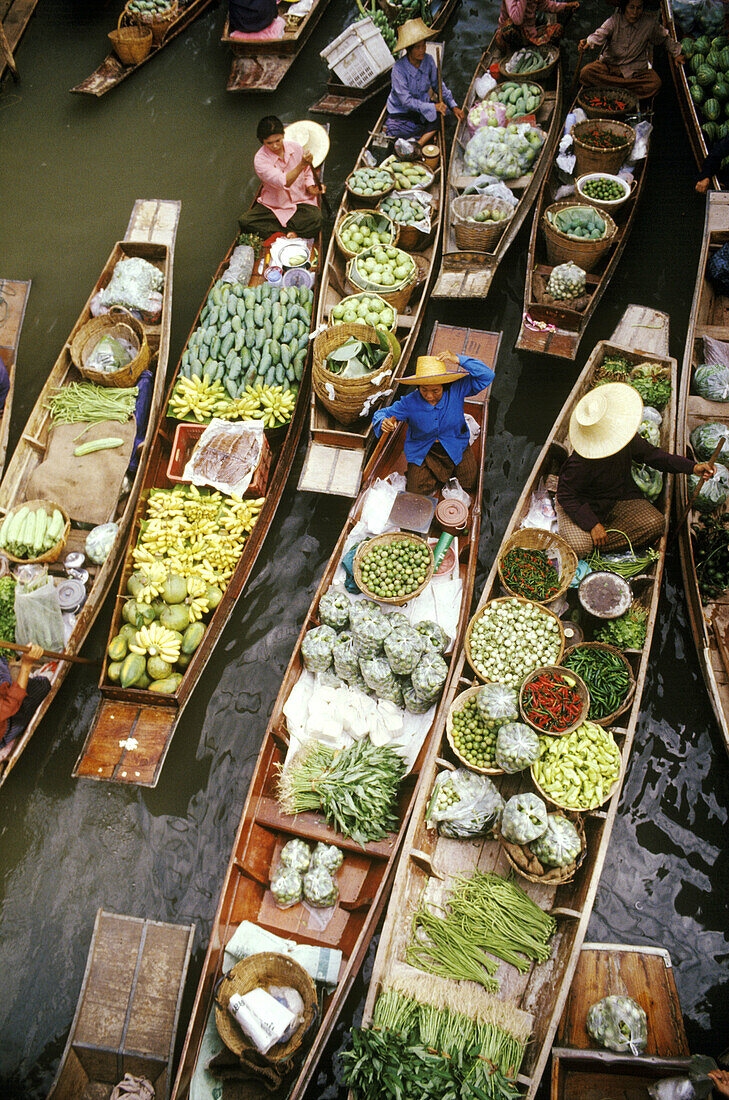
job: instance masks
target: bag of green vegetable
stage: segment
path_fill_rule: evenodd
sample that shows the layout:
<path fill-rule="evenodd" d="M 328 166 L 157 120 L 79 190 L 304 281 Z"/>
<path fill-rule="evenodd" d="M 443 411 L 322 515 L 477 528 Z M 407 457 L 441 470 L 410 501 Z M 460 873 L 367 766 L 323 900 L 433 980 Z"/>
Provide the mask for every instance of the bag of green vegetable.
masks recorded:
<path fill-rule="evenodd" d="M 87 536 L 85 544 L 85 552 L 87 557 L 96 564 L 104 564 L 114 544 L 119 528 L 118 524 L 114 522 L 95 526 Z"/>
<path fill-rule="evenodd" d="M 505 773 L 512 774 L 530 767 L 539 757 L 540 748 L 538 735 L 532 728 L 521 722 L 507 722 L 500 727 L 497 735 L 495 749 L 495 762 Z"/>
<path fill-rule="evenodd" d="M 611 995 L 593 1004 L 587 1012 L 586 1030 L 598 1043 L 607 1048 L 620 1053 L 629 1051 L 636 1056 L 644 1052 L 647 1045 L 647 1019 L 645 1011 L 630 997 L 623 995 Z"/>
<path fill-rule="evenodd" d="M 669 372 L 658 363 L 645 362 L 637 365 L 631 371 L 629 383 L 633 388 L 637 390 L 643 400 L 644 404 L 649 405 L 659 410 L 664 408 L 670 400 L 672 389 Z"/>
<path fill-rule="evenodd" d="M 729 426 L 720 422 L 710 422 L 698 425 L 690 434 L 690 443 L 696 457 L 699 461 L 706 461 L 711 458 L 717 445 L 721 441 L 723 445 L 718 457 L 724 465 L 729 465 Z"/>
<path fill-rule="evenodd" d="M 312 860 L 311 851 L 308 844 L 300 838 L 294 838 L 285 843 L 280 854 L 280 863 L 297 871 L 302 873 L 308 870 Z"/>
<path fill-rule="evenodd" d="M 495 720 L 511 721 L 519 719 L 518 692 L 504 683 L 486 683 L 480 690 L 476 698 L 477 707 L 483 718 L 488 721 Z"/>
<path fill-rule="evenodd" d="M 476 774 L 465 768 L 459 768 L 454 771 L 443 771 L 436 777 L 432 796 L 426 815 L 426 821 L 437 828 L 439 835 L 451 838 L 466 838 L 487 835 L 498 827 L 504 807 L 504 800 L 493 783 L 488 777 Z"/>
<path fill-rule="evenodd" d="M 646 465 L 637 463 L 631 463 L 631 470 L 632 479 L 638 487 L 645 498 L 651 502 L 657 499 L 661 492 L 663 487 L 663 474 L 659 471 L 652 468 Z"/>
<path fill-rule="evenodd" d="M 345 629 L 349 623 L 351 601 L 345 593 L 330 589 L 321 596 L 318 612 L 321 624 L 327 625 L 338 631 Z"/>
<path fill-rule="evenodd" d="M 127 340 L 123 342 L 111 335 L 106 335 L 96 344 L 85 364 L 88 369 L 108 373 L 113 373 L 120 370 L 130 362 L 136 353 L 130 346 Z"/>
<path fill-rule="evenodd" d="M 426 651 L 411 675 L 411 680 L 414 691 L 423 702 L 435 702 L 443 689 L 448 673 L 448 667 L 442 657 L 436 653 Z"/>
<path fill-rule="evenodd" d="M 398 627 L 392 631 L 384 641 L 384 648 L 386 657 L 393 672 L 402 676 L 411 675 L 423 655 L 426 644 L 422 635 L 415 629 L 409 625 L 405 627 Z"/>
<path fill-rule="evenodd" d="M 305 668 L 311 672 L 324 672 L 332 664 L 332 648 L 337 639 L 336 631 L 325 625 L 321 625 L 308 631 L 302 640 L 301 649 L 301 655 Z"/>
<path fill-rule="evenodd" d="M 329 908 L 335 905 L 340 894 L 335 880 L 329 870 L 322 866 L 316 866 L 307 871 L 303 879 L 304 899 L 317 908 Z"/>
<path fill-rule="evenodd" d="M 549 867 L 564 868 L 575 862 L 578 858 L 582 849 L 582 844 L 578 831 L 569 819 L 560 814 L 549 814 L 547 818 L 547 827 L 545 832 L 529 844 L 530 850 L 542 864 Z"/>
<path fill-rule="evenodd" d="M 696 366 L 693 378 L 692 392 L 708 401 L 723 402 L 729 402 L 729 366 L 721 363 L 709 363 Z"/>
<path fill-rule="evenodd" d="M 545 292 L 558 300 L 575 300 L 585 294 L 586 284 L 586 272 L 572 261 L 555 266 L 551 271 Z"/>
<path fill-rule="evenodd" d="M 48 650 L 62 651 L 65 646 L 65 636 L 63 620 L 57 592 L 52 578 L 43 570 L 26 582 L 20 581 L 16 584 L 14 607 L 16 619 L 16 641 L 22 645 L 37 644 Z"/>
<path fill-rule="evenodd" d="M 312 867 L 324 867 L 332 875 L 336 874 L 344 860 L 344 855 L 342 851 L 334 845 L 329 845 L 322 842 L 318 842 L 313 853 L 311 863 Z"/>
<path fill-rule="evenodd" d="M 431 649 L 440 654 L 445 653 L 449 641 L 448 637 L 439 624 L 431 620 L 422 620 L 414 624 L 417 631 L 425 638 L 426 647 Z"/>
<path fill-rule="evenodd" d="M 391 632 L 391 624 L 376 604 L 374 609 L 367 609 L 358 613 L 351 613 L 351 629 L 358 656 L 363 659 L 370 659 L 382 653 L 384 642 Z"/>
<path fill-rule="evenodd" d="M 409 713 L 416 714 L 424 714 L 428 712 L 434 704 L 430 699 L 423 699 L 416 691 L 412 683 L 411 677 L 402 677 L 400 681 L 403 697 L 403 703 L 404 707 Z"/>
<path fill-rule="evenodd" d="M 303 882 L 301 873 L 297 869 L 281 863 L 271 881 L 271 892 L 278 908 L 287 909 L 301 901 L 303 896 Z"/>
<path fill-rule="evenodd" d="M 360 666 L 365 683 L 373 690 L 378 698 L 392 701 L 402 707 L 402 692 L 394 673 L 385 657 L 374 657 L 369 659 L 360 659 Z"/>
<path fill-rule="evenodd" d="M 527 844 L 544 834 L 547 828 L 547 821 L 548 817 L 546 805 L 538 795 L 530 793 L 521 793 L 510 798 L 505 805 L 501 823 L 501 832 L 505 840 L 520 845 Z"/>
<path fill-rule="evenodd" d="M 715 466 L 715 474 L 703 483 L 698 494 L 694 500 L 693 507 L 702 512 L 714 512 L 725 503 L 729 492 L 729 468 L 717 462 Z M 691 474 L 689 478 L 689 495 L 693 495 L 694 491 L 700 482 L 699 476 Z"/>
<path fill-rule="evenodd" d="M 358 679 L 362 677 L 359 665 L 359 660 L 353 636 L 350 632 L 344 631 L 338 637 L 332 647 L 332 655 L 336 674 L 341 678 L 348 681 L 352 678 Z"/>
<path fill-rule="evenodd" d="M 650 419 L 644 418 L 639 425 L 638 430 L 638 434 L 650 444 L 656 447 L 660 445 L 660 431 L 658 426 Z"/>

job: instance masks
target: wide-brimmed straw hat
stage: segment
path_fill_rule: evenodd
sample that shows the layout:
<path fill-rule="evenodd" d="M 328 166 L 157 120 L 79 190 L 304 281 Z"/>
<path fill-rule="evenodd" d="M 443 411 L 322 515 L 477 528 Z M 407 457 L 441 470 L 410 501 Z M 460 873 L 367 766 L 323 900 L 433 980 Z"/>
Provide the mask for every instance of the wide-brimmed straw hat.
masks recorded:
<path fill-rule="evenodd" d="M 436 32 L 430 29 L 421 18 L 409 19 L 401 25 L 398 30 L 395 52 L 398 53 L 418 43 L 434 36 Z"/>
<path fill-rule="evenodd" d="M 313 167 L 320 167 L 329 152 L 330 144 L 329 136 L 325 128 L 316 122 L 304 119 L 292 123 L 285 127 L 284 134 L 284 139 L 296 142 L 301 145 L 304 152 L 311 152 L 313 159 Z"/>
<path fill-rule="evenodd" d="M 624 383 L 617 382 L 604 385 L 588 392 L 577 404 L 570 418 L 569 437 L 575 451 L 581 456 L 587 458 L 603 458 L 615 454 L 624 448 L 636 434 L 642 418 L 642 399 L 636 390 Z"/>
<path fill-rule="evenodd" d="M 406 378 L 401 379 L 401 384 L 418 386 L 423 385 L 432 385 L 445 384 L 468 376 L 468 372 L 458 368 L 451 368 L 435 356 L 422 356 L 417 359 L 415 374 Z"/>

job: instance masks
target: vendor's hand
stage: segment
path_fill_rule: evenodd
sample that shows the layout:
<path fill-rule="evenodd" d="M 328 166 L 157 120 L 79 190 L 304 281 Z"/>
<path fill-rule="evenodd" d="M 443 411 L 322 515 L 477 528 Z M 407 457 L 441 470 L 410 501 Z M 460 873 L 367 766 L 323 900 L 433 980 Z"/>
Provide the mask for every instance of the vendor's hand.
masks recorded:
<path fill-rule="evenodd" d="M 391 416 L 382 420 L 381 427 L 382 432 L 386 433 L 390 433 L 397 430 L 400 422 L 397 418 Z"/>
<path fill-rule="evenodd" d="M 695 186 L 695 190 L 700 194 L 706 194 L 710 187 L 711 182 L 709 178 L 705 178 L 698 181 Z"/>
<path fill-rule="evenodd" d="M 29 647 L 28 651 L 23 653 L 21 659 L 21 666 L 24 665 L 28 667 L 41 662 L 43 658 L 43 648 L 39 645 L 33 644 Z"/>
<path fill-rule="evenodd" d="M 465 114 L 462 108 L 458 107 L 454 107 L 454 113 L 456 117 L 459 121 L 463 121 L 465 117 Z"/>
<path fill-rule="evenodd" d="M 684 65 L 686 63 L 686 59 L 683 53 L 679 53 L 674 59 L 675 62 L 680 65 Z"/>
<path fill-rule="evenodd" d="M 705 480 L 715 475 L 716 471 L 715 465 L 710 462 L 702 462 L 695 464 L 693 471 L 694 475 L 698 476 Z"/>
<path fill-rule="evenodd" d="M 438 354 L 437 358 L 445 365 L 455 368 L 460 368 L 460 361 L 457 355 L 450 350 L 446 350 Z"/>
<path fill-rule="evenodd" d="M 313 155 L 311 152 L 303 153 L 302 158 L 300 163 L 306 166 L 309 166 L 313 164 Z"/>
<path fill-rule="evenodd" d="M 582 39 L 579 43 L 579 49 L 582 51 L 588 50 L 592 48 L 586 39 Z"/>
<path fill-rule="evenodd" d="M 448 111 L 448 107 L 444 102 L 440 101 L 435 104 L 435 108 L 438 113 L 442 115 L 446 115 Z"/>
<path fill-rule="evenodd" d="M 719 1094 L 725 1096 L 729 1096 L 729 1071 L 723 1070 L 714 1070 L 708 1074 Z"/>
<path fill-rule="evenodd" d="M 599 548 L 605 546 L 608 540 L 608 535 L 606 530 L 601 523 L 598 523 L 591 529 L 590 534 L 593 540 L 595 547 Z"/>

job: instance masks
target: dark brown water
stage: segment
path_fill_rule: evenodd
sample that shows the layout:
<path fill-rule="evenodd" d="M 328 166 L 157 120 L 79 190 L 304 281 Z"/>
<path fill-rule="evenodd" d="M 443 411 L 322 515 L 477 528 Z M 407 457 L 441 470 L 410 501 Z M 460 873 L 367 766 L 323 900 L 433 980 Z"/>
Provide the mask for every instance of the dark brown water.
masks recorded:
<path fill-rule="evenodd" d="M 180 725 L 156 790 L 128 790 L 69 778 L 97 703 L 94 677 L 75 669 L 0 795 L 0 1098 L 41 1098 L 48 1091 L 74 1011 L 96 910 L 101 906 L 118 912 L 197 924 L 196 944 L 181 1023 L 185 1026 L 229 853 L 263 730 L 301 621 L 347 512 L 345 501 L 296 494 L 302 449 L 263 556 Z M 236 231 L 236 217 L 254 193 L 251 165 L 256 120 L 273 110 L 290 122 L 318 96 L 326 72 L 317 52 L 349 22 L 353 0 L 333 0 L 323 24 L 276 97 L 240 97 L 224 91 L 230 59 L 219 42 L 224 10 L 215 7 L 149 65 L 99 102 L 67 94 L 100 60 L 118 7 L 42 0 L 17 54 L 22 84 L 5 83 L 0 96 L 0 275 L 34 279 L 24 331 L 11 440 L 13 444 L 56 356 L 115 240 L 123 234 L 135 197 L 179 198 L 183 204 L 176 249 L 172 362 L 176 361 L 208 281 Z M 664 945 L 671 953 L 693 1049 L 717 1053 L 727 1046 L 727 821 L 729 769 L 698 671 L 675 553 L 669 563 L 643 714 L 590 930 L 592 940 Z M 701 237 L 704 204 L 692 191 L 693 165 L 670 82 L 661 94 L 646 198 L 618 273 L 587 334 L 576 366 L 512 351 L 521 312 L 527 226 L 484 303 L 432 304 L 423 333 L 424 344 L 436 319 L 504 331 L 491 409 L 489 469 L 478 588 L 531 465 L 592 344 L 610 334 L 628 302 L 637 302 L 671 312 L 671 353 L 681 357 Z M 494 1 L 465 0 L 447 35 L 446 80 L 461 99 L 494 21 Z M 327 180 L 334 200 L 381 105 L 332 124 Z M 610 14 L 606 5 L 587 0 L 571 42 Z M 343 1096 L 326 1058 L 309 1097 Z M 102 611 L 86 652 L 100 653 L 106 638 L 111 605 Z M 345 1026 L 357 1017 L 362 984 L 348 1005 Z M 329 1053 L 345 1041 L 341 1027 Z"/>

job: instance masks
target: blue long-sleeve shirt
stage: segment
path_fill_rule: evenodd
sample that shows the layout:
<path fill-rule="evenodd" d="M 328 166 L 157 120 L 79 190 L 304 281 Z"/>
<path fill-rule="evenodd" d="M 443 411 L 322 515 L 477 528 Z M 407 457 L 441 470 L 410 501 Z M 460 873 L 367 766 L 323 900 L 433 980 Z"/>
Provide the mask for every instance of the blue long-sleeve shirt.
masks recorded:
<path fill-rule="evenodd" d="M 442 397 L 434 407 L 425 401 L 417 388 L 389 406 L 375 412 L 373 416 L 373 428 L 377 437 L 381 436 L 381 424 L 384 419 L 391 416 L 408 424 L 404 449 L 407 461 L 421 466 L 433 444 L 439 441 L 456 466 L 460 462 L 469 442 L 469 435 L 464 413 L 464 402 L 466 398 L 490 386 L 495 376 L 493 371 L 480 360 L 459 354 L 458 359 L 462 368 L 468 372 L 469 376 L 444 385 Z"/>
<path fill-rule="evenodd" d="M 389 116 L 414 112 L 429 122 L 435 121 L 437 114 L 436 107 L 429 94 L 432 89 L 437 95 L 438 85 L 436 61 L 427 53 L 418 67 L 413 65 L 406 56 L 397 61 L 391 70 L 391 90 L 385 107 Z M 443 84 L 443 100 L 452 110 L 456 105 L 454 98 L 449 89 Z"/>

